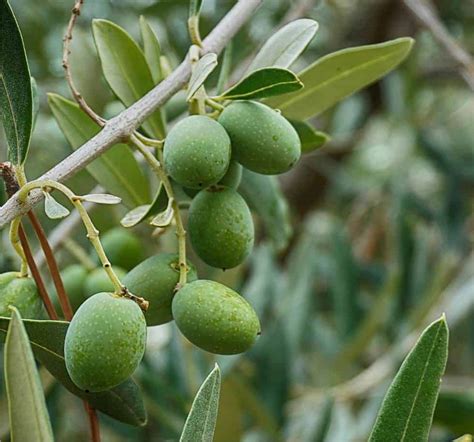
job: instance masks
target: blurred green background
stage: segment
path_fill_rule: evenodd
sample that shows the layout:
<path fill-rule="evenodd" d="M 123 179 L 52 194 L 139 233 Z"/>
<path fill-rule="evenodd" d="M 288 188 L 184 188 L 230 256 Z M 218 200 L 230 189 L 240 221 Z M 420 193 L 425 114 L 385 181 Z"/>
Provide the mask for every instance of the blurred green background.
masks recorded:
<path fill-rule="evenodd" d="M 376 84 L 352 96 L 313 122 L 332 136 L 332 141 L 320 150 L 304 156 L 296 168 L 280 178 L 282 193 L 271 194 L 282 208 L 281 217 L 255 217 L 259 240 L 248 263 L 225 273 L 205 266 L 194 256 L 201 278 L 212 277 L 237 289 L 254 305 L 261 319 L 263 334 L 250 353 L 233 357 L 215 357 L 190 346 L 171 324 L 149 329 L 149 349 L 136 377 L 144 392 L 149 418 L 147 426 L 137 429 L 100 415 L 103 441 L 155 441 L 177 440 L 194 394 L 216 359 L 222 367 L 224 378 L 216 441 L 365 441 L 390 380 L 421 329 L 442 312 L 446 312 L 451 335 L 449 358 L 431 436 L 433 441 L 446 441 L 474 431 L 474 204 L 474 95 L 456 71 L 456 66 L 427 31 L 421 29 L 398 0 L 350 0 L 302 1 L 267 0 L 235 40 L 233 65 L 237 74 L 261 45 L 282 24 L 301 15 L 316 19 L 321 27 L 309 47 L 293 68 L 296 72 L 324 54 L 350 46 L 375 43 L 401 36 L 416 37 L 415 49 L 401 67 Z M 139 40 L 138 16 L 142 14 L 151 22 L 173 67 L 181 61 L 189 45 L 186 27 L 188 2 L 149 0 L 88 0 L 74 33 L 71 67 L 79 89 L 96 112 L 110 118 L 122 109 L 103 80 L 91 33 L 91 18 L 106 18 L 119 24 Z M 46 92 L 55 92 L 70 97 L 61 67 L 62 39 L 73 1 L 10 0 L 23 32 L 31 70 L 38 84 L 40 109 L 27 165 L 27 177 L 34 179 L 72 152 L 48 108 Z M 49 411 L 58 441 L 84 441 L 89 435 L 82 403 L 44 373 Z M 474 1 L 438 0 L 435 4 L 444 26 L 469 51 L 474 54 Z M 173 232 L 154 237 L 149 226 L 134 228 L 148 255 L 175 248 Z M 204 0 L 201 32 L 205 35 L 235 2 L 225 0 Z M 91 214 L 102 232 L 118 224 L 126 208 L 96 208 Z M 15 267 L 5 228 L 1 233 L 0 271 Z M 96 184 L 85 170 L 67 183 L 78 193 L 87 192 Z M 4 390 L 0 399 L 0 438 L 9 433 Z M 166 106 L 170 120 L 184 110 L 184 99 L 178 97 Z M 68 246 L 57 252 L 62 267 L 76 261 Z M 71 236 L 87 251 L 89 247 L 80 225 Z M 46 218 L 40 206 L 36 211 L 49 231 L 59 224 Z M 6 159 L 4 140 L 0 136 L 0 159 Z M 290 227 L 293 231 L 287 246 L 280 247 Z"/>

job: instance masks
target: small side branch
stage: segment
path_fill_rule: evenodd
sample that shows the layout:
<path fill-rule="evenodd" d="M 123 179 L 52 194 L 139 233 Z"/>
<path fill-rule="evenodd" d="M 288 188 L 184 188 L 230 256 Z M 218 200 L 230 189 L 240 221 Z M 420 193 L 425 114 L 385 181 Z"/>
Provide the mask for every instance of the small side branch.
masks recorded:
<path fill-rule="evenodd" d="M 76 87 L 73 80 L 69 60 L 69 56 L 71 52 L 70 46 L 73 36 L 72 37 L 74 27 L 81 12 L 81 8 L 85 0 L 76 0 L 75 2 L 63 41 L 63 48 L 62 65 L 65 71 L 65 77 L 66 79 L 72 94 L 75 100 L 84 112 L 95 122 L 102 127 L 105 125 L 106 120 L 96 114 L 93 110 L 87 103 Z"/>
<path fill-rule="evenodd" d="M 423 26 L 430 31 L 433 36 L 446 51 L 449 56 L 455 61 L 458 66 L 459 71 L 462 77 L 470 88 L 474 91 L 474 60 L 470 54 L 451 36 L 437 16 L 435 12 L 434 7 L 429 1 L 417 0 L 402 0 L 408 10 L 417 20 Z"/>

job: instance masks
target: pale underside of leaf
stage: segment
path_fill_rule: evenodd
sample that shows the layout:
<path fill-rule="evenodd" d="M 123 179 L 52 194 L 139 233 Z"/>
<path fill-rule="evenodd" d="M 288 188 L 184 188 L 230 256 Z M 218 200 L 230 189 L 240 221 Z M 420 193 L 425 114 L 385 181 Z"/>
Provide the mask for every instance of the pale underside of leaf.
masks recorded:
<path fill-rule="evenodd" d="M 142 222 L 146 219 L 158 213 L 166 208 L 168 199 L 163 187 L 161 183 L 151 204 L 143 205 L 135 208 L 130 211 L 122 218 L 121 223 L 123 227 L 129 228 L 137 225 Z"/>
<path fill-rule="evenodd" d="M 289 23 L 268 39 L 255 58 L 247 70 L 249 72 L 265 67 L 271 66 L 287 68 L 292 64 L 308 45 L 316 33 L 319 25 L 316 21 L 309 19 L 300 19 Z"/>
<path fill-rule="evenodd" d="M 89 194 L 81 196 L 81 200 L 94 203 L 99 204 L 113 205 L 118 204 L 121 202 L 121 198 L 118 197 L 114 195 L 106 194 Z"/>
<path fill-rule="evenodd" d="M 219 403 L 219 396 L 221 377 L 219 368 L 216 363 L 215 367 L 211 372 L 201 386 L 197 393 L 186 421 L 180 440 L 180 442 L 212 442 L 216 423 Z"/>
<path fill-rule="evenodd" d="M 203 56 L 197 63 L 193 70 L 189 83 L 187 97 L 187 101 L 191 100 L 196 93 L 198 89 L 202 86 L 208 77 L 213 71 L 216 67 L 218 63 L 217 60 L 217 55 L 213 53 L 208 53 Z"/>
<path fill-rule="evenodd" d="M 151 225 L 155 227 L 159 227 L 163 228 L 166 227 L 170 225 L 173 219 L 174 215 L 174 210 L 173 205 L 174 201 L 172 197 L 168 201 L 168 205 L 166 209 L 162 212 L 155 216 L 150 222 Z"/>
<path fill-rule="evenodd" d="M 67 217 L 71 212 L 65 207 L 54 199 L 54 197 L 48 192 L 43 192 L 44 198 L 45 214 L 51 219 L 59 219 Z"/>

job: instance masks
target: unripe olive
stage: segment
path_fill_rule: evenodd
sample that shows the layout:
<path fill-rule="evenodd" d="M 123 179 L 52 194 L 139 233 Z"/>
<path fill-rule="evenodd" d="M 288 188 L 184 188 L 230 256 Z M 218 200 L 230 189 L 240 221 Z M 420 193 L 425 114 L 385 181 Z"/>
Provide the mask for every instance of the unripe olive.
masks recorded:
<path fill-rule="evenodd" d="M 224 269 L 232 268 L 243 262 L 250 252 L 254 241 L 254 227 L 250 211 L 245 201 L 235 190 L 224 187 L 217 187 L 201 191 L 193 200 L 189 209 L 188 228 L 191 242 L 195 251 L 202 260 L 211 266 Z"/>
<path fill-rule="evenodd" d="M 83 293 L 86 298 L 100 292 L 114 292 L 114 287 L 111 281 L 106 272 L 103 268 L 97 268 L 88 274 L 85 281 L 84 285 L 84 289 Z M 127 272 L 123 269 L 119 267 L 114 266 L 113 269 L 119 279 L 122 280 L 125 276 Z"/>
<path fill-rule="evenodd" d="M 101 242 L 106 254 L 112 265 L 128 270 L 129 270 L 142 261 L 144 257 L 143 247 L 139 239 L 132 233 L 120 227 L 116 227 L 104 233 L 104 234 L 101 238 Z M 96 255 L 95 257 L 96 262 L 98 262 Z"/>
<path fill-rule="evenodd" d="M 237 189 L 240 184 L 242 176 L 243 168 L 236 160 L 232 160 L 226 173 L 223 177 L 218 184 L 224 186 L 232 188 Z"/>
<path fill-rule="evenodd" d="M 229 136 L 221 125 L 209 117 L 198 115 L 193 115 L 182 120 L 173 127 L 166 138 L 164 146 L 164 163 L 167 171 L 175 181 L 185 187 L 201 189 L 217 183 L 225 174 L 229 166 L 231 151 Z"/>
<path fill-rule="evenodd" d="M 197 346 L 207 351 L 218 354 L 235 354 L 244 352 L 251 347 L 260 331 L 260 326 L 258 318 L 254 310 L 246 300 L 233 290 L 217 282 L 206 280 L 198 280 L 184 286 L 174 297 L 172 306 L 173 316 L 179 329 L 187 339 Z"/>
<path fill-rule="evenodd" d="M 84 288 L 87 276 L 88 276 L 88 271 L 83 265 L 79 264 L 74 264 L 67 267 L 61 272 L 61 276 L 65 290 L 74 311 L 76 311 L 82 302 L 86 299 L 84 295 Z"/>
<path fill-rule="evenodd" d="M 159 325 L 173 320 L 171 306 L 175 288 L 179 280 L 179 263 L 177 254 L 167 253 L 161 253 L 147 259 L 134 268 L 124 277 L 122 281 L 129 291 L 135 295 L 145 298 L 149 303 L 149 307 L 145 314 L 145 318 L 148 326 Z M 188 261 L 187 281 L 190 282 L 197 279 L 196 271 L 193 265 Z"/>
<path fill-rule="evenodd" d="M 300 157 L 301 153 L 301 142 L 295 129 L 280 113 L 261 103 L 249 101 L 239 101 L 231 104 L 223 111 L 218 120 L 224 127 L 230 137 L 234 157 L 245 167 L 255 172 L 268 175 L 279 174 L 287 171 L 293 167 Z"/>
<path fill-rule="evenodd" d="M 9 305 L 15 306 L 18 310 L 23 318 L 32 319 L 37 319 L 41 317 L 43 312 L 43 304 L 38 292 L 36 285 L 33 279 L 29 277 L 22 277 L 16 272 L 8 272 L 0 275 L 0 316 L 11 317 L 11 311 Z"/>
<path fill-rule="evenodd" d="M 74 316 L 67 330 L 64 347 L 66 367 L 73 382 L 84 391 L 97 392 L 107 390 L 116 386 L 125 381 L 136 369 L 144 354 L 146 339 L 146 322 L 140 307 L 130 299 L 103 292 L 94 295 L 83 303 Z"/>

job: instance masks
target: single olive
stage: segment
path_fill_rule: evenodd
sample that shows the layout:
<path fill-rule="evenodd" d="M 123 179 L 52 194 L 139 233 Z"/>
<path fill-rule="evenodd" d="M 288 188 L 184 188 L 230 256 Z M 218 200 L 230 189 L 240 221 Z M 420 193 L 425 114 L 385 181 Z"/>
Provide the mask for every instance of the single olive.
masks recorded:
<path fill-rule="evenodd" d="M 122 281 L 132 294 L 145 298 L 150 303 L 145 315 L 148 326 L 160 325 L 173 320 L 171 306 L 174 292 L 180 276 L 178 255 L 171 253 L 161 253 L 147 259 L 133 269 L 124 277 Z M 197 279 L 196 271 L 193 265 L 187 260 L 188 271 L 187 274 L 187 281 L 191 282 Z"/>
<path fill-rule="evenodd" d="M 237 101 L 225 108 L 218 120 L 223 126 L 229 135 L 231 140 L 233 154 L 237 161 L 245 167 L 257 173 L 272 175 L 286 172 L 294 166 L 300 157 L 301 153 L 301 142 L 295 129 L 280 113 L 261 103 L 249 101 Z"/>
<path fill-rule="evenodd" d="M 125 381 L 135 370 L 143 357 L 146 341 L 146 323 L 143 313 L 138 305 L 132 300 L 109 293 L 102 292 L 91 297 L 82 304 L 74 316 L 67 330 L 64 349 L 66 366 L 68 372 L 73 382 L 81 389 L 88 392 L 98 392 L 110 389 Z"/>
<path fill-rule="evenodd" d="M 178 291 L 173 300 L 172 309 L 174 318 L 179 329 L 187 339 L 197 346 L 212 353 L 221 354 L 235 354 L 244 352 L 252 346 L 260 332 L 260 324 L 256 313 L 250 304 L 241 296 L 231 289 L 217 282 L 206 280 L 197 280 L 186 285 Z"/>
<path fill-rule="evenodd" d="M 82 264 L 73 264 L 61 271 L 61 277 L 64 285 L 65 291 L 70 301 L 73 310 L 76 311 L 81 304 L 85 301 L 84 288 L 87 277 L 89 272 Z M 55 302 L 55 306 L 60 304 L 56 297 Z"/>
<path fill-rule="evenodd" d="M 224 269 L 232 268 L 243 262 L 252 249 L 254 241 L 254 226 L 250 211 L 245 201 L 235 190 L 221 186 L 202 191 L 194 198 L 189 209 L 188 228 L 191 242 L 195 251 L 202 260 L 211 266 Z"/>
<path fill-rule="evenodd" d="M 97 268 L 88 274 L 86 278 L 84 283 L 84 287 L 83 296 L 88 297 L 100 292 L 114 292 L 114 287 L 111 281 L 106 272 L 103 268 Z M 114 266 L 113 269 L 118 278 L 121 280 L 124 278 L 127 272 L 123 269 L 119 267 Z"/>
<path fill-rule="evenodd" d="M 144 259 L 144 248 L 138 237 L 131 232 L 121 227 L 115 227 L 104 233 L 101 237 L 101 242 L 107 256 L 113 266 L 121 267 L 126 270 L 130 270 Z M 93 258 L 97 263 L 99 262 L 95 252 L 93 252 Z"/>
<path fill-rule="evenodd" d="M 231 154 L 230 139 L 223 127 L 209 116 L 194 115 L 181 120 L 171 129 L 166 138 L 164 146 L 164 164 L 167 171 L 176 182 L 185 187 L 196 189 L 202 189 L 218 182 L 225 174 L 229 166 Z"/>
<path fill-rule="evenodd" d="M 29 319 L 37 319 L 41 318 L 44 312 L 43 308 L 43 304 L 38 292 L 36 285 L 33 279 L 29 277 L 21 277 L 19 273 L 15 272 L 8 272 L 0 275 L 0 316 L 11 317 L 10 305 L 16 306 L 22 318 Z"/>

